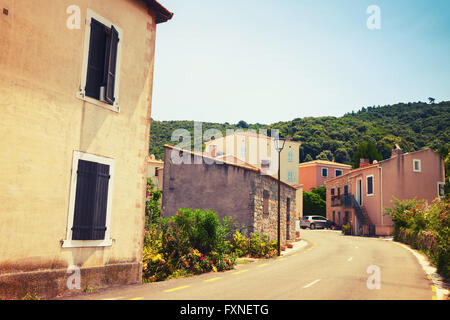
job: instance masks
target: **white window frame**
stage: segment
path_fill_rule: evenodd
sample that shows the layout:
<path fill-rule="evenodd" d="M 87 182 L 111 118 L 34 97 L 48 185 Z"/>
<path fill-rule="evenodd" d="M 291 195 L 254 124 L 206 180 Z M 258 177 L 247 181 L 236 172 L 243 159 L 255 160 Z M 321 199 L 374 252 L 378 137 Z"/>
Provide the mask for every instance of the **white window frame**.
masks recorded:
<path fill-rule="evenodd" d="M 321 170 L 321 175 L 322 177 L 328 177 L 328 168 L 325 168 L 322 167 Z M 324 168 L 325 169 L 326 171 L 326 175 L 324 176 L 323 173 Z"/>
<path fill-rule="evenodd" d="M 240 156 L 239 157 L 246 159 L 247 153 L 247 149 L 245 145 L 241 145 L 240 148 L 240 154 L 239 152 Z"/>
<path fill-rule="evenodd" d="M 294 161 L 293 157 L 294 159 L 294 154 L 292 150 L 288 150 L 287 159 L 288 157 L 288 162 L 292 162 Z"/>
<path fill-rule="evenodd" d="M 88 8 L 85 23 L 85 31 L 83 55 L 83 60 L 81 68 L 81 73 L 80 86 L 78 92 L 76 93 L 76 97 L 82 100 L 107 109 L 116 112 L 120 112 L 119 100 L 120 74 L 122 53 L 123 33 L 122 29 L 115 24 Z M 85 91 L 87 76 L 90 42 L 91 26 L 90 26 L 92 18 L 109 27 L 113 25 L 119 35 L 119 39 L 117 51 L 116 66 L 116 73 L 114 89 L 114 104 L 112 105 L 90 97 L 86 96 Z"/>
<path fill-rule="evenodd" d="M 366 177 L 366 196 L 374 196 L 374 175 L 369 175 L 367 176 Z M 368 186 L 369 186 L 368 182 L 368 178 L 372 177 L 370 178 L 372 178 L 372 192 L 370 195 L 368 192 Z"/>
<path fill-rule="evenodd" d="M 293 183 L 295 180 L 294 172 L 290 170 L 288 170 L 288 175 L 287 173 L 288 179 L 287 178 L 288 182 Z"/>
<path fill-rule="evenodd" d="M 437 182 L 437 196 L 442 199 L 443 198 L 445 197 L 445 182 Z M 440 194 L 440 187 L 442 185 L 444 190 L 444 194 L 442 197 Z"/>
<path fill-rule="evenodd" d="M 343 175 L 343 170 L 341 169 L 335 169 L 335 177 L 338 177 L 338 175 L 336 174 L 338 171 L 342 173 L 339 175 Z"/>
<path fill-rule="evenodd" d="M 104 247 L 111 246 L 113 241 L 110 237 L 111 217 L 112 199 L 114 180 L 114 159 L 98 156 L 77 151 L 73 151 L 73 156 L 70 191 L 69 210 L 68 216 L 66 238 L 62 243 L 62 248 L 92 247 Z M 74 219 L 74 213 L 76 193 L 77 183 L 77 173 L 79 160 L 89 161 L 109 165 L 110 169 L 110 178 L 108 186 L 107 211 L 106 216 L 106 225 L 105 238 L 102 240 L 72 240 L 72 230 Z"/>
<path fill-rule="evenodd" d="M 413 159 L 413 172 L 421 172 L 421 159 Z M 420 164 L 419 165 L 419 169 L 417 170 L 416 171 L 415 164 L 416 163 Z"/>

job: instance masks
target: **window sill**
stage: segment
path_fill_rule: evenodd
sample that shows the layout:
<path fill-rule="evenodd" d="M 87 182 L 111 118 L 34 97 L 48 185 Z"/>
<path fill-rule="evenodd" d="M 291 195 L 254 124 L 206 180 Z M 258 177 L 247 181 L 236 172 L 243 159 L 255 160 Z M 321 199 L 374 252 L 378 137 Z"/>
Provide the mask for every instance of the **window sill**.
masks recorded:
<path fill-rule="evenodd" d="M 93 247 L 105 247 L 112 246 L 113 239 L 109 239 L 107 240 L 63 240 L 62 243 L 62 248 L 74 248 Z"/>
<path fill-rule="evenodd" d="M 84 93 L 80 92 L 77 92 L 76 97 L 79 99 L 92 104 L 99 106 L 114 112 L 120 113 L 120 108 L 118 104 L 111 105 L 107 103 L 85 96 Z"/>

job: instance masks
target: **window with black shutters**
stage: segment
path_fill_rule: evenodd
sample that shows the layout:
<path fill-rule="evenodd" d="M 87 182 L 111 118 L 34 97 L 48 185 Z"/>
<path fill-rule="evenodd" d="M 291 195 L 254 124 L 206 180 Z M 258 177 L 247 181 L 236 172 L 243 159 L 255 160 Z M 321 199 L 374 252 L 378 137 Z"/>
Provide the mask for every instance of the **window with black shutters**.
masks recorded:
<path fill-rule="evenodd" d="M 367 195 L 373 195 L 373 176 L 368 176 L 366 179 L 367 191 Z"/>
<path fill-rule="evenodd" d="M 87 9 L 86 26 L 84 45 L 83 62 L 81 72 L 81 81 L 77 97 L 88 102 L 104 107 L 113 111 L 119 112 L 119 89 L 120 67 L 123 32 L 121 28 L 107 19 L 89 9 Z"/>
<path fill-rule="evenodd" d="M 90 39 L 88 60 L 87 73 L 85 92 L 86 96 L 102 101 L 112 105 L 115 99 L 114 92 L 116 73 L 117 49 L 118 49 L 119 37 L 117 30 L 112 26 L 108 27 L 94 19 L 91 19 L 90 30 Z"/>
<path fill-rule="evenodd" d="M 83 160 L 79 160 L 78 163 L 76 190 L 73 227 L 72 225 L 72 240 L 102 240 L 105 238 L 108 197 L 108 193 L 110 174 L 110 169 L 109 165 Z"/>

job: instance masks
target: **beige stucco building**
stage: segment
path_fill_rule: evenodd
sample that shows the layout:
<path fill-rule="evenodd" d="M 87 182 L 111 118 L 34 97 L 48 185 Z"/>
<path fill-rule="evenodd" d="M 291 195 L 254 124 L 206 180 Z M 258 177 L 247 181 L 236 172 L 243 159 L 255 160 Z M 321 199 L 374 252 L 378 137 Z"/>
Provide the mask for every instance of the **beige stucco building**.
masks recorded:
<path fill-rule="evenodd" d="M 147 156 L 147 177 L 151 179 L 155 186 L 157 188 L 162 190 L 163 186 L 163 176 L 164 162 L 160 160 L 157 160 L 153 154 Z"/>
<path fill-rule="evenodd" d="M 147 167 L 146 156 L 148 152 L 155 45 L 156 25 L 170 19 L 173 15 L 155 0 L 93 0 L 59 1 L 0 0 L 0 83 L 0 147 L 2 151 L 0 155 L 0 298 L 20 298 L 29 293 L 35 293 L 41 297 L 51 297 L 69 292 L 67 281 L 79 269 L 81 290 L 87 286 L 96 288 L 112 284 L 137 283 L 141 281 L 141 266 Z M 78 290 L 76 280 L 72 289 Z"/>
<path fill-rule="evenodd" d="M 205 143 L 206 146 L 205 151 L 214 157 L 224 155 L 232 155 L 243 161 L 264 171 L 268 174 L 274 177 L 278 178 L 278 153 L 275 148 L 274 139 L 268 136 L 248 131 L 244 132 L 237 132 L 217 139 L 211 140 Z M 280 156 L 281 168 L 280 177 L 283 182 L 293 185 L 299 185 L 299 180 L 298 173 L 299 153 L 300 143 L 294 141 L 286 140 L 285 144 Z"/>
<path fill-rule="evenodd" d="M 274 139 L 266 135 L 248 131 L 241 132 L 237 132 L 205 142 L 205 152 L 209 155 L 218 159 L 233 157 L 235 158 L 234 162 L 238 163 L 240 162 L 260 169 L 261 174 L 266 174 L 278 179 L 278 153 L 275 147 Z M 303 185 L 299 183 L 298 167 L 299 161 L 299 153 L 300 143 L 286 139 L 283 150 L 280 155 L 280 180 L 285 183 L 292 185 L 296 188 L 296 204 L 295 213 L 296 217 L 302 217 L 303 201 Z"/>

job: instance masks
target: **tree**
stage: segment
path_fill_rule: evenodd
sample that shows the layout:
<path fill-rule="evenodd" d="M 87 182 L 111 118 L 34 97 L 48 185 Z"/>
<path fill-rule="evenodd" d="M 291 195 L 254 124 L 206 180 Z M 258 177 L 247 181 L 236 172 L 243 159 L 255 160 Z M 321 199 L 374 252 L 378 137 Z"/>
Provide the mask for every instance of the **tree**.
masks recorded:
<path fill-rule="evenodd" d="M 428 99 L 430 104 L 434 104 L 435 100 L 434 98 L 430 97 Z"/>
<path fill-rule="evenodd" d="M 317 194 L 321 197 L 322 200 L 326 201 L 326 187 L 324 186 L 318 186 L 320 187 L 312 188 L 310 192 Z"/>
<path fill-rule="evenodd" d="M 375 160 L 380 161 L 383 159 L 382 156 L 377 149 L 376 145 L 369 141 L 367 142 L 361 142 L 358 147 L 355 153 L 354 154 L 353 161 L 352 166 L 353 164 L 353 168 L 358 168 L 360 163 L 360 159 L 369 159 L 370 163 L 371 163 Z"/>
<path fill-rule="evenodd" d="M 332 161 L 333 157 L 333 155 L 331 151 L 329 150 L 325 150 L 321 152 L 316 158 L 318 160 Z"/>
<path fill-rule="evenodd" d="M 314 161 L 313 160 L 313 159 L 310 154 L 307 154 L 304 160 L 304 162 Z"/>
<path fill-rule="evenodd" d="M 240 128 L 242 128 L 246 129 L 250 126 L 243 120 L 242 120 L 238 122 L 236 126 Z"/>
<path fill-rule="evenodd" d="M 335 156 L 335 161 L 341 163 L 346 163 L 351 161 L 351 159 L 349 155 L 347 150 L 344 148 L 340 148 L 336 150 L 334 154 Z"/>
<path fill-rule="evenodd" d="M 304 191 L 303 194 L 303 216 L 312 215 L 320 215 L 326 217 L 326 202 L 322 199 L 320 195 L 316 193 Z"/>

